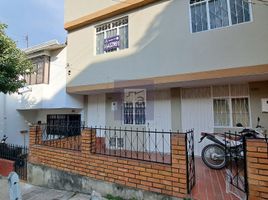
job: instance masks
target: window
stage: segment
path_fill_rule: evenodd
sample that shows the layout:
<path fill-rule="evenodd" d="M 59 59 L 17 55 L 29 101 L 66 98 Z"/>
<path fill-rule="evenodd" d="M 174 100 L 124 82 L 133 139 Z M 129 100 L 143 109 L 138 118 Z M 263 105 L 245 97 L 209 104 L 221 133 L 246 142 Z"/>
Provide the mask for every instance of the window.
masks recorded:
<path fill-rule="evenodd" d="M 234 85 L 230 86 L 219 86 L 213 87 L 213 98 L 214 96 L 213 102 L 214 122 L 214 126 L 219 127 L 231 127 L 229 126 L 235 127 L 237 123 L 242 123 L 244 127 L 248 127 L 250 126 L 250 122 L 249 103 L 248 92 L 246 88 L 245 89 L 246 85 Z M 219 94 L 221 93 L 222 95 Z"/>
<path fill-rule="evenodd" d="M 109 144 L 110 148 L 123 148 L 124 146 L 124 139 L 123 138 L 111 137 L 109 140 Z"/>
<path fill-rule="evenodd" d="M 49 82 L 49 57 L 45 56 L 41 56 L 41 57 L 36 58 L 32 60 L 33 66 L 32 70 L 30 73 L 30 74 L 25 75 L 24 78 L 26 82 L 28 85 L 43 84 L 43 83 L 48 84 Z"/>
<path fill-rule="evenodd" d="M 244 0 L 190 0 L 191 24 L 192 32 L 198 32 L 211 29 L 228 26 L 241 23 L 251 21 L 250 7 L 250 3 Z"/>
<path fill-rule="evenodd" d="M 120 19 L 109 22 L 96 27 L 96 54 L 102 54 L 128 48 L 128 17 L 125 17 Z"/>
<path fill-rule="evenodd" d="M 146 105 L 145 103 L 146 99 L 146 91 L 143 89 L 129 89 L 125 90 L 125 91 L 123 112 L 124 116 L 124 124 L 129 124 L 144 125 L 146 122 L 146 115 L 145 111 Z"/>
<path fill-rule="evenodd" d="M 79 114 L 56 114 L 54 115 L 47 115 L 47 134 L 63 136 L 71 136 L 80 135 L 81 131 L 81 115 Z"/>

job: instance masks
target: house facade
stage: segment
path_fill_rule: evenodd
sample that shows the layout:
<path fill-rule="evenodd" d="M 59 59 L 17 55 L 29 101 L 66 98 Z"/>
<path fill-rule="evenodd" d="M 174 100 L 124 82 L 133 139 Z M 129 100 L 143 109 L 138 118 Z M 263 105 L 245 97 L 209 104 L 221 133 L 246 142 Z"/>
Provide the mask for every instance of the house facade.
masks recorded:
<path fill-rule="evenodd" d="M 138 0 L 116 1 L 99 0 L 89 1 L 77 1 L 65 0 L 65 28 L 68 32 L 67 69 L 67 93 L 78 95 L 85 98 L 84 110 L 86 126 L 125 127 L 144 130 L 162 130 L 183 131 L 195 128 L 195 153 L 199 156 L 204 144 L 198 144 L 201 131 L 214 132 L 221 132 L 231 130 L 237 131 L 236 124 L 241 123 L 246 127 L 255 127 L 259 116 L 264 127 L 268 120 L 267 108 L 268 86 L 268 36 L 267 6 L 256 3 L 239 0 L 191 0 L 187 1 L 173 0 Z"/>
<path fill-rule="evenodd" d="M 83 96 L 71 95 L 66 93 L 66 44 L 60 44 L 55 39 L 29 48 L 24 50 L 33 63 L 33 70 L 31 74 L 24 76 L 26 82 L 25 87 L 19 89 L 17 93 L 11 94 L 0 94 L 0 115 L 1 119 L 0 126 L 0 135 L 1 139 L 4 134 L 8 137 L 7 142 L 14 144 L 24 145 L 28 146 L 29 141 L 29 125 L 40 123 L 41 124 L 45 123 L 53 125 L 62 125 L 66 123 L 71 123 L 84 121 L 84 115 L 82 111 L 83 107 Z"/>

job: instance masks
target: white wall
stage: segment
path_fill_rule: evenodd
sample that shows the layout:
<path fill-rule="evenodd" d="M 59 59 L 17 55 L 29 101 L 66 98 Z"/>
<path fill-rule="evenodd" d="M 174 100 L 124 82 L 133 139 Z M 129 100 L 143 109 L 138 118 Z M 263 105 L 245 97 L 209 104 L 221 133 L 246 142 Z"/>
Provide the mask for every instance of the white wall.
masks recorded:
<path fill-rule="evenodd" d="M 83 109 L 83 96 L 75 95 L 70 95 L 66 93 L 66 48 L 52 52 L 50 60 L 49 84 L 44 84 L 32 85 L 28 86 L 32 90 L 21 95 L 14 94 L 14 98 L 18 99 L 17 109 L 23 110 L 32 109 L 51 109 L 68 108 L 72 108 Z"/>
<path fill-rule="evenodd" d="M 36 122 L 41 121 L 41 123 L 47 123 L 47 115 L 60 114 L 81 114 L 81 121 L 84 121 L 84 114 L 82 110 L 80 109 L 48 109 L 44 110 L 39 110 L 37 111 L 37 115 L 35 119 L 35 122 L 33 123 L 38 123 Z"/>
<path fill-rule="evenodd" d="M 25 145 L 23 144 L 28 144 L 28 134 L 23 135 L 22 136 L 21 131 L 26 130 L 29 128 L 28 124 L 33 122 L 36 116 L 36 112 L 35 110 L 27 112 L 23 111 L 16 111 L 17 99 L 13 97 L 15 96 L 13 95 L 5 95 L 1 93 L 0 96 L 0 139 L 2 138 L 4 134 L 8 136 L 7 142 L 9 143 L 16 144 Z"/>
<path fill-rule="evenodd" d="M 88 98 L 88 107 L 87 112 L 88 110 L 87 117 L 88 118 L 87 125 L 90 126 L 94 127 L 96 126 L 100 126 L 104 127 L 106 124 L 106 114 L 105 110 L 106 102 L 106 98 L 105 94 L 98 94 L 94 95 L 89 95 Z"/>
<path fill-rule="evenodd" d="M 28 144 L 28 133 L 24 139 L 24 136 L 20 132 L 20 131 L 29 129 L 29 124 L 36 123 L 39 121 L 46 122 L 46 114 L 81 114 L 81 120 L 84 121 L 84 114 L 82 110 L 84 105 L 84 100 L 82 95 L 70 95 L 66 93 L 66 48 L 51 52 L 50 77 L 49 84 L 30 85 L 31 91 L 19 95 L 16 93 L 9 95 L 0 94 L 0 139 L 5 133 L 8 137 L 7 143 L 20 144 Z"/>
<path fill-rule="evenodd" d="M 171 100 L 170 91 L 169 89 L 167 90 L 163 90 L 153 91 L 153 96 L 154 98 L 150 101 L 152 101 L 153 105 L 152 110 L 152 118 L 150 118 L 147 120 L 146 120 L 148 127 L 151 131 L 152 130 L 156 129 L 160 131 L 164 130 L 165 131 L 169 131 L 172 129 L 171 126 Z M 152 103 L 151 102 L 147 102 L 150 103 Z M 151 111 L 146 111 L 149 112 Z"/>

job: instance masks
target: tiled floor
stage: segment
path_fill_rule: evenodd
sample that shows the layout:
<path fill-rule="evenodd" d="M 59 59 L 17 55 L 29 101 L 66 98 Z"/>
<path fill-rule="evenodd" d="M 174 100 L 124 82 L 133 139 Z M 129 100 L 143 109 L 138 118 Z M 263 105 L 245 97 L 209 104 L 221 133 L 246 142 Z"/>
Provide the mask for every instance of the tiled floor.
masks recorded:
<path fill-rule="evenodd" d="M 238 198 L 231 194 L 227 194 L 226 191 L 225 174 L 225 170 L 212 170 L 205 166 L 201 159 L 202 158 L 195 158 L 196 180 L 196 184 L 194 187 L 192 191 L 191 198 L 195 200 L 238 200 Z"/>

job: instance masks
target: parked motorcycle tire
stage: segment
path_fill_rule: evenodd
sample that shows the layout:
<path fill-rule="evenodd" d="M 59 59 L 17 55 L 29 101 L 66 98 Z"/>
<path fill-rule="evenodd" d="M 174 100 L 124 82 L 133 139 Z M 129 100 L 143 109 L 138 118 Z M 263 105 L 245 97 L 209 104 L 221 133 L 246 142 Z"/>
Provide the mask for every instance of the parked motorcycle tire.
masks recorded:
<path fill-rule="evenodd" d="M 221 146 L 217 144 L 210 144 L 206 146 L 205 146 L 202 151 L 202 159 L 203 161 L 206 165 L 207 166 L 212 169 L 216 169 L 218 170 L 224 168 L 226 165 L 225 151 L 224 147 Z"/>

